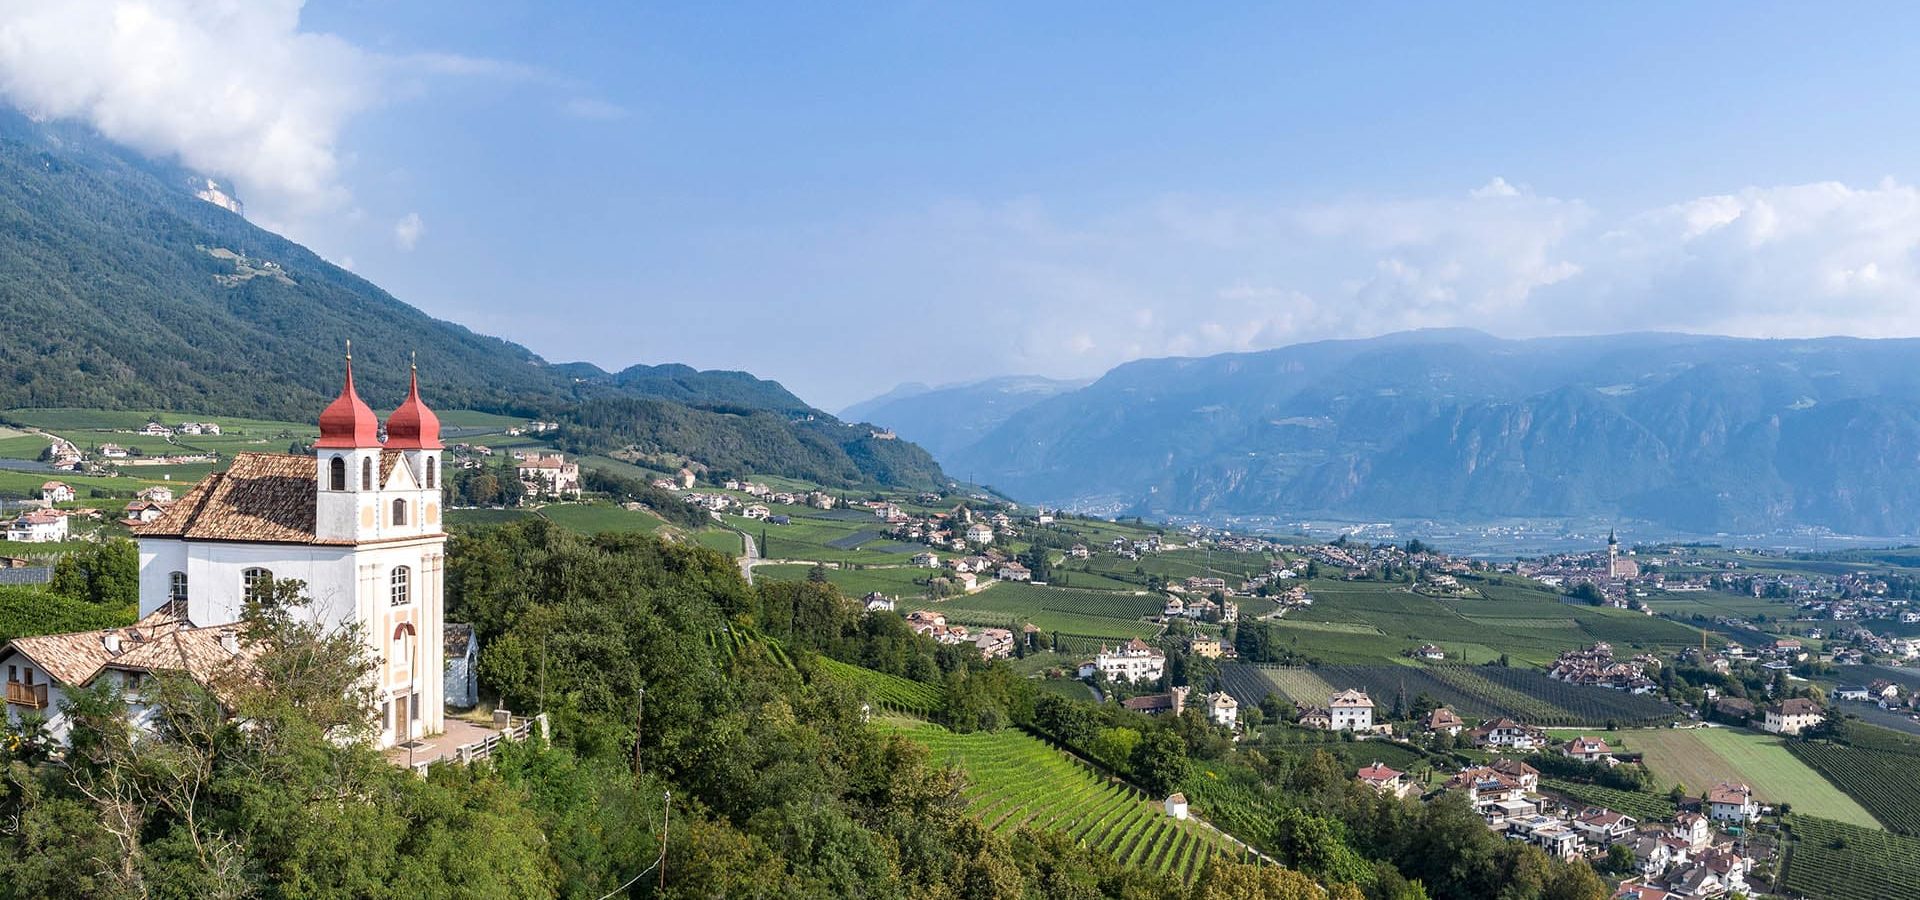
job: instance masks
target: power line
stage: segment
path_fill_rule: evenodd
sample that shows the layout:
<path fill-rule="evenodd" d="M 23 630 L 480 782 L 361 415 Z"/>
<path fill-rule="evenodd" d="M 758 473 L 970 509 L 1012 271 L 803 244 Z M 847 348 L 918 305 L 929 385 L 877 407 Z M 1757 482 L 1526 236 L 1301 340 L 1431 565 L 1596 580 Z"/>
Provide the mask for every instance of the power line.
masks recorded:
<path fill-rule="evenodd" d="M 663 832 L 660 852 L 655 862 L 639 873 L 626 883 L 602 896 L 597 900 L 609 900 L 631 887 L 648 874 L 661 867 L 666 855 L 666 817 L 670 812 L 670 802 L 671 794 L 669 790 L 664 796 L 666 803 L 663 813 Z M 663 890 L 665 873 L 662 869 L 661 876 L 661 886 Z"/>

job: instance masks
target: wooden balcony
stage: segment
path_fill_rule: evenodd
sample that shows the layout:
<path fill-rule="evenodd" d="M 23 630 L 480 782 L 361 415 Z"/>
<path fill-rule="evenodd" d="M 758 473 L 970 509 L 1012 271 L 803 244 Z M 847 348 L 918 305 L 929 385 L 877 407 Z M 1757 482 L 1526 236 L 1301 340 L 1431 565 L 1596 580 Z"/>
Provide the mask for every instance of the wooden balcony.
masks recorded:
<path fill-rule="evenodd" d="M 6 701 L 10 704 L 37 710 L 46 708 L 48 704 L 48 684 L 28 685 L 17 682 L 7 682 L 6 687 Z"/>

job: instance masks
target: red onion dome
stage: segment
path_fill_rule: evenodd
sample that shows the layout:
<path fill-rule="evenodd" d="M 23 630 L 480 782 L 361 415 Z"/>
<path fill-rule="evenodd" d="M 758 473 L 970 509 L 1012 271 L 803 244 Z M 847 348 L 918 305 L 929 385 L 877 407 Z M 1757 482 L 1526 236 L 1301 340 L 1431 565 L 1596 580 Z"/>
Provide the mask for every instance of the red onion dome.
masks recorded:
<path fill-rule="evenodd" d="M 387 431 L 388 439 L 385 446 L 390 449 L 416 449 L 435 450 L 443 448 L 440 438 L 440 425 L 436 415 L 424 404 L 419 395 L 416 369 L 411 373 L 409 394 L 403 404 L 391 414 L 387 421 Z"/>
<path fill-rule="evenodd" d="M 358 395 L 354 385 L 349 347 L 346 365 L 345 381 L 339 396 L 324 409 L 319 418 L 320 437 L 314 446 L 321 448 L 366 448 L 379 446 L 378 434 L 379 422 L 375 413 Z"/>

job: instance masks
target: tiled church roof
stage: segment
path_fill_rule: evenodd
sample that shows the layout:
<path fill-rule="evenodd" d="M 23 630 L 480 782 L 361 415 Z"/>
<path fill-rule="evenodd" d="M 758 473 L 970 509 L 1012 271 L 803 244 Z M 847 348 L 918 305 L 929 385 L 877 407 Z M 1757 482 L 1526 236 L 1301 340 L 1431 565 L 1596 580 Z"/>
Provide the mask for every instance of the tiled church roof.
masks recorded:
<path fill-rule="evenodd" d="M 277 543 L 322 543 L 316 538 L 317 472 L 314 457 L 260 453 L 239 453 L 226 471 L 210 475 L 153 523 L 132 529 L 135 537 L 176 537 L 188 539 Z"/>

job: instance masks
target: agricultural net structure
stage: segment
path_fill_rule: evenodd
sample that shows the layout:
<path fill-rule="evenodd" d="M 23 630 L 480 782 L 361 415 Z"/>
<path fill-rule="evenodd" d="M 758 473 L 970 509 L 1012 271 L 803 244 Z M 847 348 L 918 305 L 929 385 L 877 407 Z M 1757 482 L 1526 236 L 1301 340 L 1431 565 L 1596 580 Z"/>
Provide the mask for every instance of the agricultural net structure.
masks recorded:
<path fill-rule="evenodd" d="M 1177 820 L 1165 814 L 1161 803 L 1120 782 L 1104 779 L 1078 761 L 1032 737 L 1011 731 L 958 734 L 919 720 L 897 720 L 891 724 L 930 749 L 935 763 L 955 766 L 966 774 L 968 784 L 964 793 L 969 813 L 994 830 L 1007 835 L 1023 827 L 1059 832 L 1079 844 L 1107 853 L 1123 864 L 1191 881 L 1214 856 L 1238 857 L 1244 850 L 1198 820 Z"/>
<path fill-rule="evenodd" d="M 1557 681 L 1536 670 L 1493 666 L 1323 666 L 1306 669 L 1229 664 L 1221 667 L 1222 686 L 1241 703 L 1257 703 L 1272 691 L 1301 706 L 1325 706 L 1331 693 L 1349 688 L 1365 689 L 1376 703 L 1377 716 L 1386 717 L 1397 701 L 1409 706 L 1424 693 L 1467 719 L 1507 716 L 1533 725 L 1555 727 L 1600 726 L 1610 722 L 1623 726 L 1658 725 L 1672 721 L 1679 713 L 1669 703 L 1654 697 Z"/>

